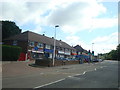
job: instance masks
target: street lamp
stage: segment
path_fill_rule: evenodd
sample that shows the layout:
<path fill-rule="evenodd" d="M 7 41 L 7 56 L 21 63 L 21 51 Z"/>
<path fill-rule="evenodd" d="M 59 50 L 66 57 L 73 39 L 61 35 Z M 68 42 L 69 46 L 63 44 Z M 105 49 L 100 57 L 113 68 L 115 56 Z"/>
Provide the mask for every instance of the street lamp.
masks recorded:
<path fill-rule="evenodd" d="M 93 50 L 93 44 L 95 43 L 92 43 L 92 52 Z"/>
<path fill-rule="evenodd" d="M 93 44 L 95 43 L 92 43 L 92 53 L 93 51 Z M 93 59 L 93 55 L 91 55 L 91 61 Z"/>
<path fill-rule="evenodd" d="M 54 46 L 53 59 L 53 65 L 54 67 L 55 55 L 56 43 L 56 28 L 60 26 L 58 25 L 56 25 L 55 28 L 54 41 Z"/>

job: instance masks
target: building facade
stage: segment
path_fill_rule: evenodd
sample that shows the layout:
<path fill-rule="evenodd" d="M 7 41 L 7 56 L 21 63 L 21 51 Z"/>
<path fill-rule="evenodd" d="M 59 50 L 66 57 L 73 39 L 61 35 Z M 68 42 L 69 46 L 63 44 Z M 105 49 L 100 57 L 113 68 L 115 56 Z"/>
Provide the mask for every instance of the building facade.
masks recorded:
<path fill-rule="evenodd" d="M 30 31 L 25 31 L 27 32 L 24 32 L 18 35 L 13 36 L 3 40 L 3 43 L 9 45 L 13 45 L 20 46 L 22 49 L 22 53 L 23 53 L 27 55 L 27 59 L 32 59 L 45 57 L 49 58 L 53 58 L 53 54 L 54 42 L 54 38 L 52 37 L 53 38 L 48 37 L 43 34 L 43 35 L 38 34 Z M 61 57 L 66 58 L 71 57 L 71 58 L 75 55 L 77 54 L 76 51 L 77 50 L 66 43 L 60 40 L 56 40 L 56 46 L 55 57 Z"/>

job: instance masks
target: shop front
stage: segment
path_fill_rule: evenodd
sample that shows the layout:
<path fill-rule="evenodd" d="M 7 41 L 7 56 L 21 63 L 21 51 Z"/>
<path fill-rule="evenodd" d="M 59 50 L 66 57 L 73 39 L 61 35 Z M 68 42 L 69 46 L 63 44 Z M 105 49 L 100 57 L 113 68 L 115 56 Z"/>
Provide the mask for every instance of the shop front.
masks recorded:
<path fill-rule="evenodd" d="M 64 58 L 64 51 L 58 51 L 58 53 L 57 57 L 59 57 L 62 58 L 60 57 Z"/>
<path fill-rule="evenodd" d="M 29 48 L 27 56 L 28 60 L 29 59 L 42 58 L 43 58 L 44 55 L 43 48 L 37 48 L 36 50 L 36 47 L 35 47 L 30 50 Z"/>
<path fill-rule="evenodd" d="M 64 54 L 65 58 L 70 58 L 71 56 L 71 52 L 65 52 L 65 56 Z"/>
<path fill-rule="evenodd" d="M 44 56 L 47 58 L 51 58 L 52 60 L 53 50 L 51 49 L 44 49 Z"/>

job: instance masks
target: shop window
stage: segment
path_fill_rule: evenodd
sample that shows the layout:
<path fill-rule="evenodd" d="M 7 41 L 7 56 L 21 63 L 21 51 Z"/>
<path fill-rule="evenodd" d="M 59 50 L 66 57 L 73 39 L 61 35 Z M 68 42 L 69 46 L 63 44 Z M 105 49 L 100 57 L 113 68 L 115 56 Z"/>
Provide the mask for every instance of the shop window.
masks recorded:
<path fill-rule="evenodd" d="M 42 43 L 38 43 L 37 47 L 39 48 L 43 48 L 43 44 Z"/>
<path fill-rule="evenodd" d="M 17 41 L 15 39 L 13 42 L 13 45 L 17 45 Z"/>
<path fill-rule="evenodd" d="M 50 49 L 50 45 L 46 45 L 45 47 L 46 49 Z"/>

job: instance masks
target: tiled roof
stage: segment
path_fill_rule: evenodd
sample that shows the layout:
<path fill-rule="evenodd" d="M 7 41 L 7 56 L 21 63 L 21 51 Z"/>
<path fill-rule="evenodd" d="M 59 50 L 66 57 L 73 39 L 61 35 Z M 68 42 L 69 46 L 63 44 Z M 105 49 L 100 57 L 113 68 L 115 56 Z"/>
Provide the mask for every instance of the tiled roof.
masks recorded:
<path fill-rule="evenodd" d="M 74 47 L 77 51 L 82 52 L 83 52 L 87 53 L 88 51 L 84 49 L 79 45 L 77 45 Z"/>
<path fill-rule="evenodd" d="M 81 46 L 77 45 L 74 47 L 77 51 L 81 52 L 85 51 L 84 50 Z"/>

